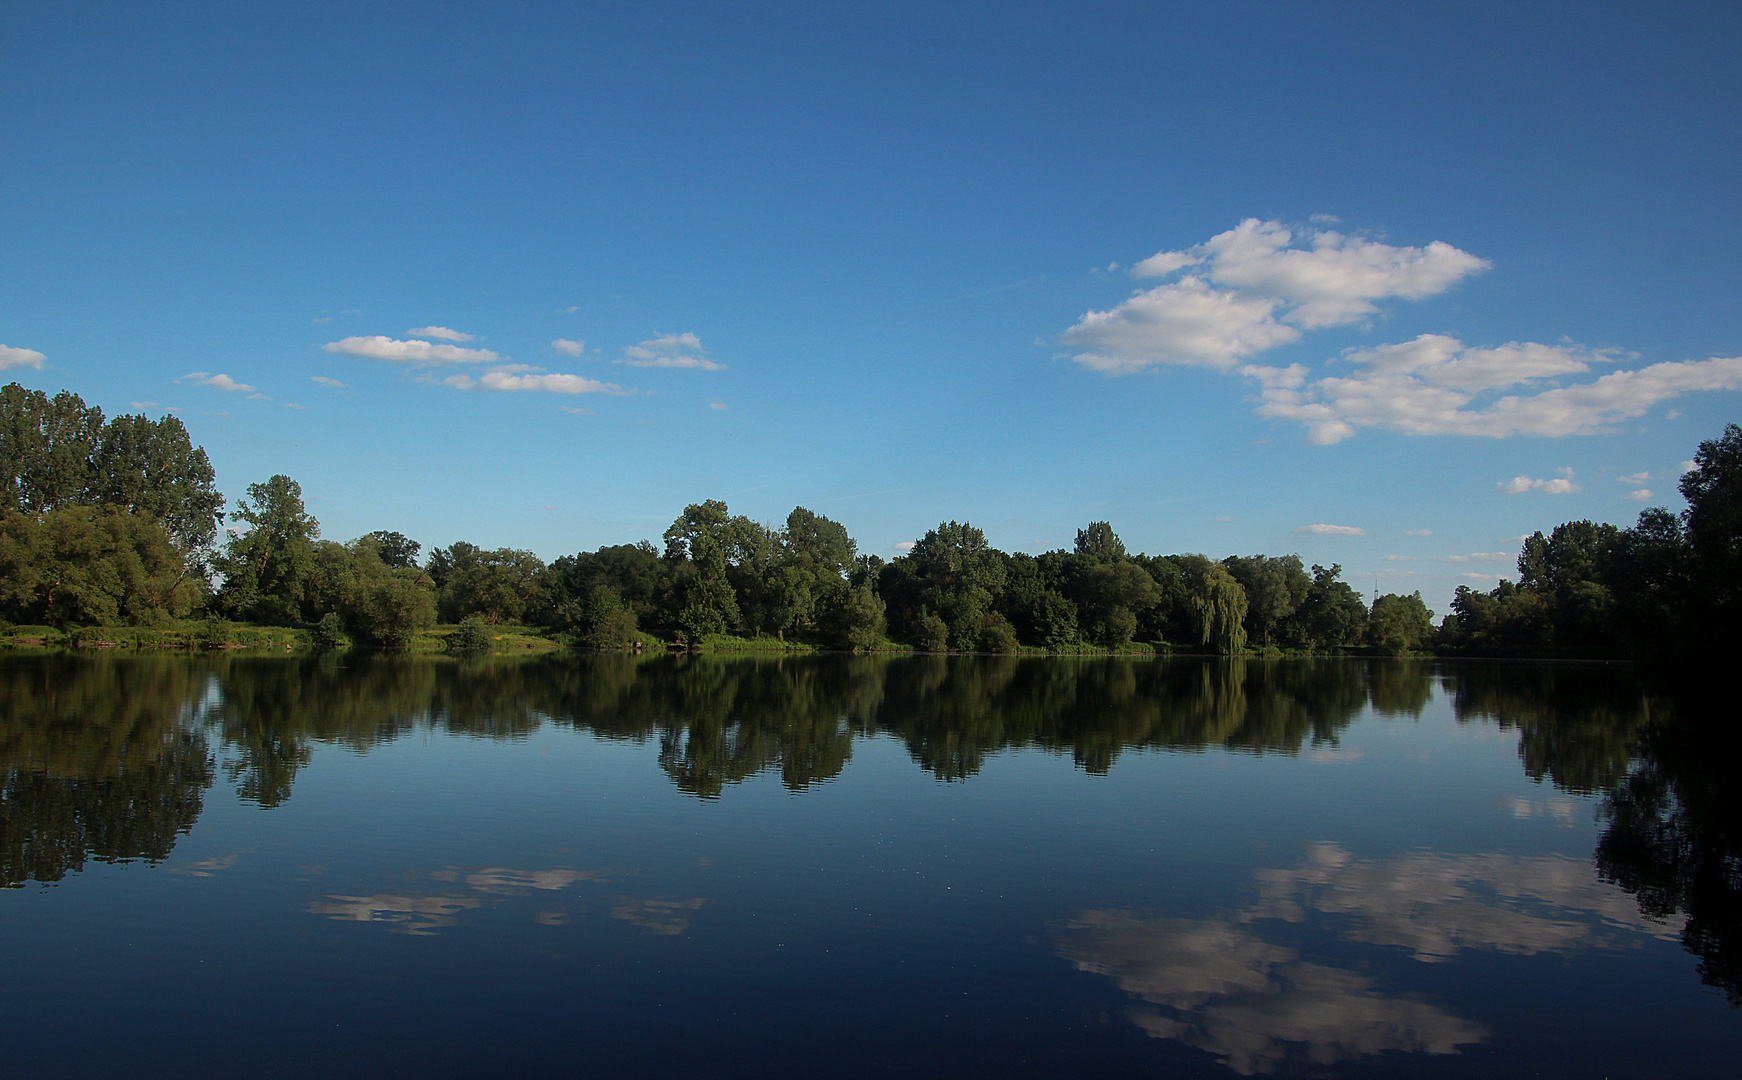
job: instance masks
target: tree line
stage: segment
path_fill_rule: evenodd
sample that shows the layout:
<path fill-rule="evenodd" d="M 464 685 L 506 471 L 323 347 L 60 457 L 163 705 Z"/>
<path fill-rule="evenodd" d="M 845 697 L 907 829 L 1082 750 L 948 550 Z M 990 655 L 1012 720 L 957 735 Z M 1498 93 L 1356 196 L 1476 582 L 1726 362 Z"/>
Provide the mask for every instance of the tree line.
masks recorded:
<path fill-rule="evenodd" d="M 1298 556 L 1132 555 L 1107 521 L 1090 522 L 1069 549 L 1034 555 L 999 551 L 972 523 L 944 521 L 893 560 L 861 553 L 844 525 L 799 506 L 777 527 L 753 521 L 714 499 L 687 506 L 656 545 L 648 541 L 602 547 L 545 563 L 530 551 L 457 542 L 429 551 L 399 532 L 380 530 L 344 543 L 323 539 L 295 481 L 282 474 L 252 485 L 228 513 L 231 526 L 217 542 L 225 511 L 206 458 L 175 417 L 120 416 L 110 420 L 65 390 L 53 398 L 11 383 L 0 394 L 0 620 L 53 625 L 152 623 L 200 614 L 266 625 L 300 625 L 383 645 L 403 644 L 438 621 L 540 626 L 587 647 L 621 647 L 644 635 L 695 643 L 714 635 L 797 637 L 827 647 L 867 649 L 903 644 L 922 651 L 1121 650 L 1137 642 L 1225 653 L 1274 649 L 1320 652 L 1361 648 L 1391 654 L 1422 650 L 1501 655 L 1665 656 L 1710 642 L 1715 626 L 1733 627 L 1742 595 L 1742 428 L 1702 444 L 1681 484 L 1688 511 L 1646 510 L 1633 528 L 1574 521 L 1526 540 L 1517 580 L 1483 593 L 1461 587 L 1440 627 L 1418 593 L 1362 599 L 1334 565 L 1306 567 Z"/>

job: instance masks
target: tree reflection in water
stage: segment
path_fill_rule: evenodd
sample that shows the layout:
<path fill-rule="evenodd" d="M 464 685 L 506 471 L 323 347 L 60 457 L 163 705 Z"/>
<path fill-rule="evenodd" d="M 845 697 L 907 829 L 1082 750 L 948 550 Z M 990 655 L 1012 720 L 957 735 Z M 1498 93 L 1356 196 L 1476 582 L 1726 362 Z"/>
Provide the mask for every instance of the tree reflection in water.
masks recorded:
<path fill-rule="evenodd" d="M 1701 958 L 1703 977 L 1741 1003 L 1742 844 L 1735 791 L 1709 725 L 1678 721 L 1674 704 L 1644 694 L 1615 670 L 1548 665 L 1310 660 L 820 656 L 794 659 L 612 654 L 456 660 L 352 653 L 301 657 L 17 655 L 0 662 L 0 885 L 59 881 L 88 861 L 163 860 L 199 816 L 207 790 L 221 774 L 239 797 L 267 809 L 285 804 L 318 744 L 363 751 L 422 729 L 490 740 L 522 739 L 548 724 L 657 747 L 657 763 L 678 789 L 697 798 L 719 799 L 731 785 L 772 770 L 793 793 L 840 777 L 860 736 L 897 737 L 918 766 L 943 782 L 971 779 L 997 751 L 1028 747 L 1068 756 L 1089 774 L 1107 774 L 1125 752 L 1150 750 L 1335 755 L 1340 734 L 1368 709 L 1384 717 L 1419 717 L 1438 684 L 1460 723 L 1492 723 L 1517 733 L 1525 773 L 1572 795 L 1602 794 L 1606 829 L 1596 856 L 1603 875 L 1633 894 L 1648 917 L 1686 916 L 1684 945 Z M 1351 864 L 1341 875 L 1422 871 Z"/>

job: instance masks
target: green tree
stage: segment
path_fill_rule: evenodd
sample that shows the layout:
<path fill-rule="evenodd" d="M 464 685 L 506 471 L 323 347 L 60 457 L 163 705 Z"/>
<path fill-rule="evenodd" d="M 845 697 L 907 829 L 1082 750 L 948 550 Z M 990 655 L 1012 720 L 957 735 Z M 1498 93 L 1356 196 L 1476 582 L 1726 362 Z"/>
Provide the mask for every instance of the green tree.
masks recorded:
<path fill-rule="evenodd" d="M 111 624 L 116 622 L 157 623 L 186 616 L 202 595 L 198 578 L 190 572 L 187 556 L 153 517 L 113 507 L 96 507 L 76 504 L 36 513 L 0 510 L 0 617 L 14 622 L 65 625 Z"/>
<path fill-rule="evenodd" d="M 1433 636 L 1432 612 L 1426 608 L 1419 591 L 1407 596 L 1385 594 L 1375 599 L 1370 615 L 1368 629 L 1368 641 L 1376 650 L 1393 655 L 1399 655 L 1423 647 Z"/>
<path fill-rule="evenodd" d="M 1274 631 L 1306 600 L 1312 582 L 1303 569 L 1299 555 L 1276 557 L 1257 555 L 1248 557 L 1231 556 L 1222 562 L 1245 592 L 1248 604 L 1245 624 L 1249 636 L 1258 636 L 1269 646 Z"/>
<path fill-rule="evenodd" d="M 456 623 L 473 616 L 493 624 L 543 623 L 548 617 L 550 602 L 549 576 L 546 565 L 531 551 L 507 548 L 487 550 L 459 540 L 446 548 L 432 549 L 427 572 L 438 589 L 438 613 L 444 622 Z"/>
<path fill-rule="evenodd" d="M 281 474 L 247 487 L 248 497 L 238 501 L 231 517 L 248 525 L 248 531 L 233 535 L 216 564 L 224 579 L 218 598 L 220 606 L 234 617 L 265 624 L 288 625 L 301 621 L 304 586 L 314 567 L 314 542 L 319 536 L 319 522 L 305 510 L 299 483 Z"/>
<path fill-rule="evenodd" d="M 1201 555 L 1185 555 L 1177 558 L 1184 587 L 1196 626 L 1198 643 L 1211 646 L 1224 653 L 1238 652 L 1245 646 L 1246 634 L 1244 626 L 1247 604 L 1244 589 L 1225 567 Z"/>
<path fill-rule="evenodd" d="M 1073 553 L 1107 561 L 1123 560 L 1126 556 L 1126 547 L 1107 521 L 1092 522 L 1085 528 L 1077 531 Z"/>

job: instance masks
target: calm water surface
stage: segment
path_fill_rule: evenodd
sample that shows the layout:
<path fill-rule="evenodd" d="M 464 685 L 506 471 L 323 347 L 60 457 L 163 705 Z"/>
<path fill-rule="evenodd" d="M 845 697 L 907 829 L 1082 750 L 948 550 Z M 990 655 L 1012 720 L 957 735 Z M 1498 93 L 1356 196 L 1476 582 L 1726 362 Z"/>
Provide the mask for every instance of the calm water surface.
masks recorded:
<path fill-rule="evenodd" d="M 860 1076 L 1729 1076 L 1742 1041 L 1738 831 L 1725 757 L 1652 732 L 1667 710 L 1605 668 L 1330 661 L 823 657 L 792 661 L 613 656 L 474 661 L 358 656 L 296 658 L 0 655 L 0 904 L 0 1044 L 17 1076 Z"/>

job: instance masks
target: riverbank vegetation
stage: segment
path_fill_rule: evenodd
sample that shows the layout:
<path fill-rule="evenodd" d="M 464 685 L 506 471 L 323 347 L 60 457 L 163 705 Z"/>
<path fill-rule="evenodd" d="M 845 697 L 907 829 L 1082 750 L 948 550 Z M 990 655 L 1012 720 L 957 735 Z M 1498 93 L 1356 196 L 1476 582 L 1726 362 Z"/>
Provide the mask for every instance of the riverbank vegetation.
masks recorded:
<path fill-rule="evenodd" d="M 543 560 L 529 551 L 456 542 L 429 550 L 397 531 L 379 530 L 343 543 L 323 538 L 295 480 L 281 474 L 249 486 L 227 515 L 208 460 L 176 418 L 105 417 L 68 391 L 51 397 L 13 383 L 0 393 L 0 639 L 72 644 L 195 647 L 363 644 L 434 651 L 464 638 L 466 650 L 540 647 L 659 648 L 677 644 L 722 651 L 819 649 L 1015 652 L 1418 653 L 1661 659 L 1709 652 L 1732 638 L 1742 596 L 1742 428 L 1702 444 L 1681 486 L 1689 508 L 1679 516 L 1651 508 L 1629 529 L 1581 520 L 1526 539 L 1517 578 L 1484 593 L 1461 587 L 1439 627 L 1419 594 L 1362 598 L 1332 566 L 1305 566 L 1297 555 L 1131 554 L 1109 522 L 1090 522 L 1069 549 L 1034 556 L 999 551 L 969 522 L 942 522 L 893 560 L 860 553 L 844 525 L 799 506 L 778 527 L 754 522 L 715 499 L 689 505 L 661 537 Z"/>

